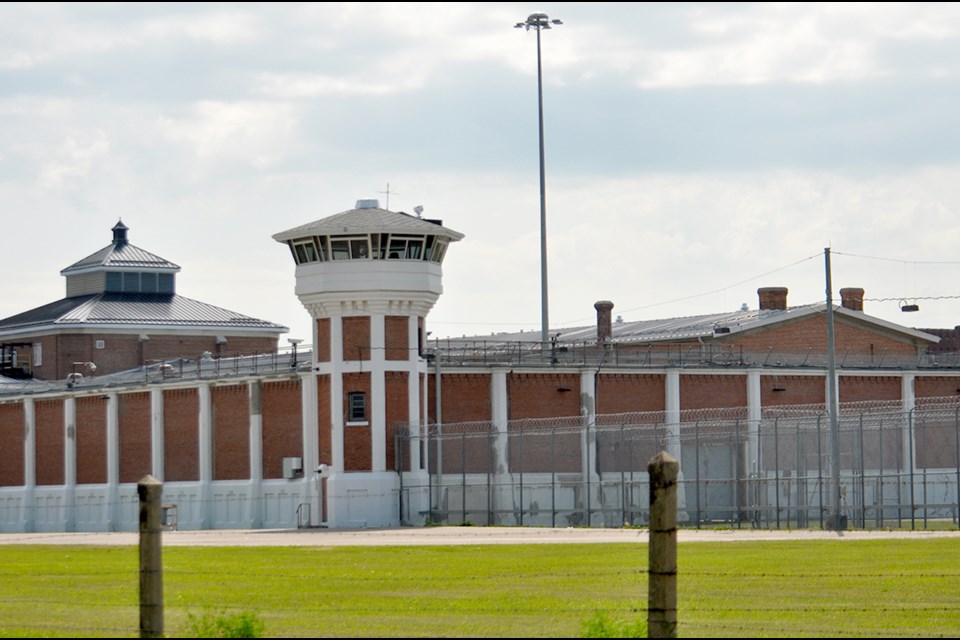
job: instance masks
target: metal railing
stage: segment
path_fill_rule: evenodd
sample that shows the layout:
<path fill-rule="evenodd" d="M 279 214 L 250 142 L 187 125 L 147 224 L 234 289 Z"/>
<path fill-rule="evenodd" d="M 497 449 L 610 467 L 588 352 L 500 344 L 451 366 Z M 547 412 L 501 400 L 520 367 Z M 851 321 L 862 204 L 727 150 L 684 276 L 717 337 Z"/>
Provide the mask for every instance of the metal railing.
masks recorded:
<path fill-rule="evenodd" d="M 547 344 L 537 341 L 512 341 L 448 339 L 434 341 L 430 357 L 438 358 L 441 366 L 450 367 L 503 365 L 516 366 L 688 367 L 755 367 L 826 368 L 828 364 L 828 353 L 812 349 L 792 351 L 774 349 L 746 350 L 741 345 L 725 346 L 714 344 L 665 344 L 613 343 L 601 346 L 594 342 L 558 342 Z M 843 349 L 836 354 L 836 366 L 840 368 L 861 369 L 960 369 L 960 352 L 912 355 L 892 354 L 882 350 L 878 353 L 858 353 Z"/>
<path fill-rule="evenodd" d="M 313 356 L 310 347 L 301 347 L 296 350 L 287 348 L 243 354 L 237 353 L 215 356 L 207 351 L 193 358 L 177 358 L 149 361 L 140 367 L 105 375 L 73 375 L 66 380 L 45 381 L 39 380 L 22 380 L 0 383 L 0 395 L 17 395 L 113 387 L 122 387 L 175 381 L 206 380 L 248 376 L 268 376 L 311 370 Z"/>

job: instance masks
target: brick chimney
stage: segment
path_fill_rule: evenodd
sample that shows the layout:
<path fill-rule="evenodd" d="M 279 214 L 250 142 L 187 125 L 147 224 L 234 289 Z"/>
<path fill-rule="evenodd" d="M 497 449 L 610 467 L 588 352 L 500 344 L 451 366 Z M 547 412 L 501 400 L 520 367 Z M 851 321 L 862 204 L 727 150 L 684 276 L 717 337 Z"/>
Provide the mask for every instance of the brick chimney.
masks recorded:
<path fill-rule="evenodd" d="M 839 290 L 843 307 L 852 310 L 863 311 L 864 288 L 843 288 Z"/>
<path fill-rule="evenodd" d="M 759 310 L 787 310 L 787 297 L 788 289 L 784 287 L 762 287 L 757 290 L 759 298 Z"/>
<path fill-rule="evenodd" d="M 614 304 L 610 301 L 599 301 L 594 304 L 597 314 L 597 337 L 598 343 L 603 344 L 612 336 L 612 311 Z"/>

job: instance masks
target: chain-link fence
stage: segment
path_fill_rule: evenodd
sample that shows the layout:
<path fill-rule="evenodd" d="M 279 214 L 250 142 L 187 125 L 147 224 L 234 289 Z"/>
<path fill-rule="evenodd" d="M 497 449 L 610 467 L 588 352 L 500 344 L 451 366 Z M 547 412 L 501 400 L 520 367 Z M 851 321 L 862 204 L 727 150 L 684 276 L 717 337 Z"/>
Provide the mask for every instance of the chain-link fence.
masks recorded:
<path fill-rule="evenodd" d="M 572 418 L 511 421 L 499 428 L 491 422 L 432 425 L 426 434 L 398 428 L 397 459 L 402 470 L 410 445 L 419 446 L 429 473 L 428 487 L 405 478 L 401 493 L 428 493 L 429 514 L 400 513 L 403 522 L 417 522 L 420 516 L 437 523 L 546 526 L 643 526 L 649 519 L 647 463 L 660 451 L 666 451 L 680 461 L 679 521 L 686 526 L 718 525 L 784 528 L 851 526 L 861 528 L 907 527 L 924 528 L 957 521 L 960 480 L 960 404 L 954 398 L 925 400 L 906 412 L 896 403 L 864 403 L 842 406 L 835 424 L 839 447 L 839 488 L 834 483 L 832 421 L 822 406 L 784 407 L 765 410 L 759 419 L 748 419 L 746 408 L 682 413 L 678 420 L 668 421 L 664 412 L 601 415 L 592 420 Z M 831 521 L 835 512 L 841 523 Z"/>

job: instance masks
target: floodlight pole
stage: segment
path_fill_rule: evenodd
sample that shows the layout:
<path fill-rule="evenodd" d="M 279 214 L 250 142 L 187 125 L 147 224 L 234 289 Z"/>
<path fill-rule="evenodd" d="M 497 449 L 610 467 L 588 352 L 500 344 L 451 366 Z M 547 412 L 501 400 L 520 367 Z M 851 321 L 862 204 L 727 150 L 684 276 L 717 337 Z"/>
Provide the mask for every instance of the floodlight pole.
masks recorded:
<path fill-rule="evenodd" d="M 830 423 L 831 443 L 831 456 L 833 527 L 837 531 L 842 531 L 841 508 L 840 456 L 840 449 L 838 423 L 838 398 L 835 356 L 835 346 L 834 313 L 832 295 L 832 282 L 830 249 L 825 247 L 826 298 L 828 366 L 828 414 Z"/>
<path fill-rule="evenodd" d="M 546 353 L 549 343 L 548 279 L 547 270 L 546 209 L 544 132 L 541 50 L 541 40 L 540 33 L 542 29 L 549 29 L 554 25 L 564 24 L 558 19 L 551 20 L 546 14 L 538 13 L 529 15 L 525 22 L 517 23 L 514 28 L 524 28 L 528 31 L 533 28 L 536 32 L 537 55 L 538 99 L 539 132 L 540 228 L 541 268 L 541 347 Z"/>

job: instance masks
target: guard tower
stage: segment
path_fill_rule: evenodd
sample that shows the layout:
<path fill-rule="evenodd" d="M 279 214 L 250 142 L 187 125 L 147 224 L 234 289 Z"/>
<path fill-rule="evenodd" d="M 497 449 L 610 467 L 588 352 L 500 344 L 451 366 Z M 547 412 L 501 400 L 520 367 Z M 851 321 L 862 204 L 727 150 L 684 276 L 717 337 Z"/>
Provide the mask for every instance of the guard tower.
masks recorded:
<path fill-rule="evenodd" d="M 400 484 L 393 436 L 396 424 L 418 424 L 425 429 L 426 399 L 425 317 L 442 292 L 442 263 L 449 244 L 464 237 L 439 222 L 414 215 L 381 209 L 377 200 L 359 200 L 353 209 L 273 235 L 273 239 L 288 246 L 296 266 L 296 294 L 313 319 L 313 371 L 304 387 L 316 390 L 304 396 L 304 424 L 317 424 L 315 432 L 305 428 L 303 445 L 306 491 L 320 493 L 316 506 L 330 527 L 398 526 L 397 498 Z M 406 473 L 427 475 L 419 444 L 402 453 L 402 466 Z"/>

